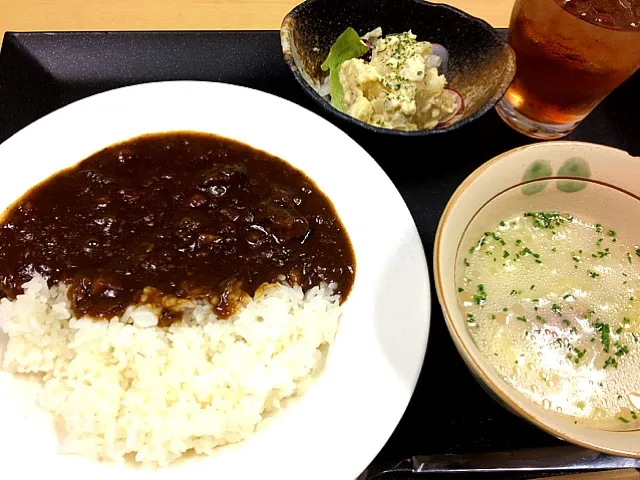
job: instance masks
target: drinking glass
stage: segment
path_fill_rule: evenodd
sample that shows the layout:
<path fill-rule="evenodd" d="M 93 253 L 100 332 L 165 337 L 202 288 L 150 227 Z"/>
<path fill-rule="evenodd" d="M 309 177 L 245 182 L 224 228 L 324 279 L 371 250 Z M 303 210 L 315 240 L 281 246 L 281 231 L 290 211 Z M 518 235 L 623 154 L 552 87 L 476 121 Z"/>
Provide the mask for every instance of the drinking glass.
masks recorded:
<path fill-rule="evenodd" d="M 513 82 L 497 107 L 498 112 L 505 122 L 513 128 L 531 137 L 542 139 L 560 138 L 570 133 L 602 100 L 640 67 L 640 0 L 516 0 L 512 13 L 509 31 L 509 42 L 516 54 L 517 71 Z"/>

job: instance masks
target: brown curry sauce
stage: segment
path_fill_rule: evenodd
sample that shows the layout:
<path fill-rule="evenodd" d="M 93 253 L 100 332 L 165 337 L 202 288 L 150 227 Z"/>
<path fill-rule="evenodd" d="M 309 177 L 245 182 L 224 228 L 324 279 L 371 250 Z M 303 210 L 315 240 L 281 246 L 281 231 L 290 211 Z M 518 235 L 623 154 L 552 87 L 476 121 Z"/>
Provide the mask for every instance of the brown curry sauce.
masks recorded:
<path fill-rule="evenodd" d="M 22 292 L 21 285 L 38 273 L 51 285 L 62 281 L 68 285 L 73 314 L 104 318 L 121 315 L 130 304 L 146 304 L 162 310 L 162 324 L 170 323 L 176 316 L 175 306 L 183 299 L 208 299 L 219 316 L 225 319 L 235 311 L 245 294 L 253 295 L 261 284 L 285 280 L 306 290 L 322 283 L 335 283 L 344 302 L 354 282 L 355 258 L 350 240 L 330 200 L 303 173 L 282 160 L 238 142 L 209 134 L 181 132 L 148 135 L 106 148 L 69 169 L 60 172 L 33 188 L 6 211 L 0 224 L 0 290 L 11 299 Z"/>

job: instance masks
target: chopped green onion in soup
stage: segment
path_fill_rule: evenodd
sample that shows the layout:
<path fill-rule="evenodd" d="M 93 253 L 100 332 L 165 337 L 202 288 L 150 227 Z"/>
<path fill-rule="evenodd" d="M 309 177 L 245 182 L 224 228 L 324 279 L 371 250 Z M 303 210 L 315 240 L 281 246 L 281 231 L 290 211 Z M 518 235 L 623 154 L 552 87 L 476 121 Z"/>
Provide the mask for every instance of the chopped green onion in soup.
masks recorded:
<path fill-rule="evenodd" d="M 598 223 L 594 224 L 569 214 L 553 212 L 526 212 L 521 215 L 503 220 L 463 246 L 464 260 L 457 269 L 458 299 L 465 316 L 474 320 L 466 325 L 476 345 L 491 364 L 508 383 L 544 408 L 574 417 L 593 426 L 622 426 L 636 421 L 640 407 L 640 377 L 637 373 L 640 366 L 640 303 L 636 299 L 640 285 L 640 249 L 624 238 L 624 233 Z"/>

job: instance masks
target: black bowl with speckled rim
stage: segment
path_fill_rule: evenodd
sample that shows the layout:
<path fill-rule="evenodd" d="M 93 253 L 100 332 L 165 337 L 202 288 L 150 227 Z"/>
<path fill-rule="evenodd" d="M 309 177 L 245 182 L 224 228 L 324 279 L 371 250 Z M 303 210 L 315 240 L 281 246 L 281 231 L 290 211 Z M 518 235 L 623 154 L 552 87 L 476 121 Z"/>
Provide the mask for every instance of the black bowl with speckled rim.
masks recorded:
<path fill-rule="evenodd" d="M 424 136 L 451 131 L 475 120 L 495 106 L 505 93 L 515 74 L 515 54 L 506 42 L 491 25 L 458 9 L 445 5 L 431 3 L 421 0 L 307 0 L 290 11 L 283 20 L 280 32 L 281 42 L 284 58 L 302 89 L 325 110 L 338 119 L 373 132 L 403 136 Z M 411 31 L 421 40 L 442 44 L 450 52 L 446 75 L 449 87 L 457 90 L 463 96 L 465 104 L 464 111 L 449 123 L 431 130 L 403 131 L 372 126 L 339 111 L 316 92 L 329 72 L 323 72 L 320 67 L 327 55 L 333 42 L 348 27 L 352 27 L 361 35 L 379 26 L 384 33 Z"/>

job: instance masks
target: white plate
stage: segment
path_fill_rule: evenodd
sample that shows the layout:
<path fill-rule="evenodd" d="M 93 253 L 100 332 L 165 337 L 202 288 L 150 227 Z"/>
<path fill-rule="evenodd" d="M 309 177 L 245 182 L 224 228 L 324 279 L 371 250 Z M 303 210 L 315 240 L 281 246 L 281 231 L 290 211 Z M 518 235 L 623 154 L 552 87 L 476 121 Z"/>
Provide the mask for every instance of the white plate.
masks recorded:
<path fill-rule="evenodd" d="M 57 443 L 50 416 L 38 408 L 33 401 L 34 387 L 1 372 L 0 377 L 0 479 L 5 480 L 33 479 L 41 475 L 62 475 L 69 479 L 124 480 L 203 478 L 230 480 L 244 478 L 277 478 L 281 480 L 354 480 L 384 446 L 406 409 L 422 366 L 428 336 L 431 304 L 428 271 L 422 245 L 412 218 L 398 191 L 374 160 L 343 132 L 318 116 L 293 103 L 265 93 L 228 84 L 180 81 L 145 84 L 114 90 L 76 102 L 33 123 L 0 145 L 0 208 L 6 208 L 32 186 L 65 167 L 69 167 L 102 148 L 144 133 L 185 130 L 215 133 L 238 140 L 283 158 L 309 175 L 332 200 L 350 236 L 356 255 L 356 279 L 325 369 L 316 384 L 298 401 L 293 403 L 251 439 L 237 446 L 221 449 L 216 456 L 189 459 L 156 471 L 121 465 L 95 463 L 78 457 L 57 455 Z"/>

